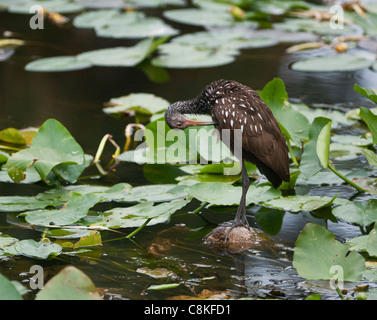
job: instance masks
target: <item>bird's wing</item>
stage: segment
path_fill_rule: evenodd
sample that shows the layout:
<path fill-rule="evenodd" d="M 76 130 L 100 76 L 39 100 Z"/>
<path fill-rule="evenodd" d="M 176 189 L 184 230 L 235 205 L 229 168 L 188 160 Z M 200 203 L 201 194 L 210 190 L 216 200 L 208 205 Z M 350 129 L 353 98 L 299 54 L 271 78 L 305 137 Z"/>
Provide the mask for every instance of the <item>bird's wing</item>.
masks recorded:
<path fill-rule="evenodd" d="M 255 91 L 247 87 L 248 88 L 233 94 L 228 94 L 225 99 L 220 97 L 216 99 L 212 112 L 218 123 L 217 128 L 220 132 L 223 141 L 225 142 L 221 132 L 225 129 L 230 129 L 233 133 L 230 138 L 230 148 L 236 156 L 238 150 L 236 148 L 242 147 L 243 158 L 256 164 L 267 177 L 266 172 L 269 168 L 285 181 L 289 181 L 289 165 L 287 147 L 283 136 L 276 120 L 271 111 Z M 241 136 L 242 143 L 236 138 Z M 234 132 L 238 129 L 240 131 Z"/>

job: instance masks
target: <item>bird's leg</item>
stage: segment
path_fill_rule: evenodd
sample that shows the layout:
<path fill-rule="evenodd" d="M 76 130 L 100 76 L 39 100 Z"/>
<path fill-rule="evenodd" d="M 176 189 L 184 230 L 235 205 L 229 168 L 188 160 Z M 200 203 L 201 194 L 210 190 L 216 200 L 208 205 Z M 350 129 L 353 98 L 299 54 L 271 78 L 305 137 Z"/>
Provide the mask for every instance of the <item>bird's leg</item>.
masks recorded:
<path fill-rule="evenodd" d="M 250 184 L 250 180 L 248 176 L 246 168 L 243 160 L 241 160 L 241 174 L 242 194 L 239 206 L 237 210 L 236 216 L 234 221 L 231 225 L 228 230 L 225 238 L 225 242 L 227 242 L 227 239 L 229 234 L 232 229 L 238 226 L 245 226 L 250 229 L 247 219 L 246 214 L 246 197 Z"/>

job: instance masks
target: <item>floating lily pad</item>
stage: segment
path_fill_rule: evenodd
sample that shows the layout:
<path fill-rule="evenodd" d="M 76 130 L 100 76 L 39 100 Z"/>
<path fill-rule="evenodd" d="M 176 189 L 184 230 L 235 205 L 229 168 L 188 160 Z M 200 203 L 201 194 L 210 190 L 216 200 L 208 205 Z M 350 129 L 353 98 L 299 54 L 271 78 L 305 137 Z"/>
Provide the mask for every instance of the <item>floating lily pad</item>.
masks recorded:
<path fill-rule="evenodd" d="M 221 47 L 219 50 L 213 50 L 210 48 L 200 48 L 184 44 L 176 43 L 170 43 L 159 46 L 159 56 L 152 60 L 152 64 L 159 67 L 176 68 L 206 68 L 224 65 L 228 64 L 234 61 L 235 59 L 234 55 L 238 54 L 238 51 L 231 51 Z"/>
<path fill-rule="evenodd" d="M 316 280 L 329 280 L 333 278 L 334 274 L 334 270 L 341 268 L 342 274 L 342 278 L 337 279 L 340 281 L 360 281 L 365 268 L 365 260 L 360 254 L 354 251 L 350 252 L 347 246 L 335 240 L 335 235 L 319 225 L 308 223 L 302 231 L 297 239 L 295 249 L 293 261 L 293 265 L 296 269 L 299 275 L 307 279 Z"/>
<path fill-rule="evenodd" d="M 160 112 L 164 110 L 168 107 L 170 103 L 164 99 L 148 93 L 131 93 L 131 94 L 117 98 L 112 98 L 108 103 L 111 107 L 104 108 L 103 111 L 108 114 L 114 114 L 124 112 L 128 110 L 134 110 L 138 113 L 141 113 L 149 115 Z"/>
<path fill-rule="evenodd" d="M 161 37 L 177 35 L 179 31 L 166 24 L 163 20 L 153 17 L 147 17 L 139 21 L 135 21 L 130 23 L 125 24 L 111 23 L 101 26 L 95 27 L 95 31 L 97 36 L 103 37 L 120 38 L 133 38 L 156 37 Z"/>
<path fill-rule="evenodd" d="M 238 49 L 255 48 L 266 47 L 275 45 L 278 43 L 277 39 L 267 36 L 260 36 L 256 35 L 247 28 L 227 28 L 214 31 L 206 31 L 191 33 L 176 37 L 171 42 L 208 48 L 228 47 Z"/>
<path fill-rule="evenodd" d="M 345 24 L 342 28 L 331 28 L 329 21 L 318 21 L 315 19 L 306 19 L 287 19 L 283 22 L 274 23 L 273 28 L 281 30 L 293 32 L 302 31 L 310 32 L 321 35 L 335 35 L 333 36 L 340 35 L 359 35 L 363 32 L 361 27 L 350 25 Z"/>
<path fill-rule="evenodd" d="M 40 6 L 49 12 L 57 12 L 63 14 L 67 14 L 77 12 L 84 9 L 84 6 L 72 0 L 18 0 L 8 4 L 8 11 L 12 13 L 29 14 L 34 12 L 30 12 L 31 8 L 36 5 Z"/>
<path fill-rule="evenodd" d="M 152 7 L 150 8 L 162 7 L 171 5 L 176 6 L 183 6 L 187 3 L 186 2 L 185 0 L 129 0 L 129 3 L 137 7 Z"/>
<path fill-rule="evenodd" d="M 101 300 L 100 295 L 96 291 L 95 285 L 93 283 L 84 273 L 75 267 L 71 266 L 67 266 L 61 271 L 47 282 L 43 289 L 39 291 L 36 297 L 36 300 Z"/>
<path fill-rule="evenodd" d="M 105 212 L 102 220 L 90 225 L 93 226 L 100 226 L 110 228 L 124 228 L 139 227 L 143 225 L 147 220 L 152 219 L 148 223 L 148 225 L 153 225 L 159 223 L 166 222 L 173 213 L 187 205 L 192 199 L 179 199 L 168 202 L 161 203 L 156 205 L 152 202 L 145 202 L 129 207 L 117 207 Z"/>
<path fill-rule="evenodd" d="M 332 213 L 338 218 L 350 223 L 354 223 L 363 226 L 367 226 L 377 221 L 377 199 L 369 199 L 366 203 L 356 202 L 336 207 L 332 209 Z"/>
<path fill-rule="evenodd" d="M 73 24 L 75 27 L 82 28 L 94 28 L 97 36 L 115 38 L 133 38 L 156 37 L 169 36 L 176 35 L 179 31 L 171 27 L 159 18 L 153 17 L 146 17 L 144 13 L 136 11 L 126 12 L 122 13 L 114 9 L 104 9 L 91 12 L 86 12 L 74 18 Z"/>
<path fill-rule="evenodd" d="M 237 25 L 252 27 L 256 28 L 259 25 L 256 23 L 251 21 L 247 21 L 239 22 L 235 20 L 229 12 L 216 10 L 207 10 L 191 8 L 186 9 L 168 10 L 163 13 L 164 17 L 170 20 L 180 23 L 198 26 L 215 27 L 227 27 Z"/>
<path fill-rule="evenodd" d="M 89 62 L 84 60 L 79 60 L 74 56 L 60 56 L 56 57 L 52 57 L 39 59 L 28 63 L 25 67 L 25 71 L 44 72 L 53 72 L 72 71 L 85 69 L 90 67 L 93 65 Z"/>
<path fill-rule="evenodd" d="M 370 67 L 373 62 L 369 59 L 364 58 L 364 57 L 347 54 L 340 54 L 342 55 L 326 56 L 309 59 L 298 61 L 292 64 L 291 68 L 296 71 L 309 72 L 325 72 L 348 71 L 354 71 Z"/>
<path fill-rule="evenodd" d="M 74 18 L 72 24 L 77 28 L 93 28 L 99 26 L 104 25 L 112 18 L 120 14 L 119 10 L 115 9 L 101 9 L 103 10 L 98 10 L 85 12 L 78 15 Z M 140 14 L 142 18 L 144 13 L 128 13 L 124 16 L 129 18 L 131 23 L 133 19 L 134 20 L 138 20 L 136 15 Z"/>
<path fill-rule="evenodd" d="M 143 40 L 139 42 L 135 45 L 131 47 L 119 47 L 103 49 L 95 50 L 82 53 L 77 56 L 78 61 L 88 62 L 96 66 L 134 66 L 144 60 L 149 53 L 153 44 L 153 40 L 148 38 Z"/>
<path fill-rule="evenodd" d="M 99 202 L 118 200 L 122 199 L 126 196 L 130 189 L 129 184 L 118 184 L 103 191 L 94 191 L 89 188 L 93 192 L 85 192 L 79 193 L 71 191 L 69 194 L 68 202 L 67 200 L 62 208 L 52 209 L 44 209 L 24 212 L 20 215 L 25 216 L 25 220 L 31 224 L 38 225 L 57 225 L 62 226 L 72 224 L 84 217 L 88 214 L 89 209 Z"/>
<path fill-rule="evenodd" d="M 302 210 L 311 211 L 331 206 L 333 203 L 340 204 L 348 204 L 350 201 L 343 199 L 337 199 L 337 197 L 318 196 L 302 195 L 297 195 L 293 196 L 289 196 L 285 197 L 281 196 L 280 198 L 270 200 L 264 203 L 266 205 L 277 209 L 294 212 L 297 212 Z"/>
<path fill-rule="evenodd" d="M 253 10 L 271 15 L 282 15 L 289 11 L 293 9 L 308 9 L 310 8 L 310 4 L 303 1 L 296 1 L 298 0 L 288 1 L 269 0 L 265 1 L 253 1 L 251 5 L 253 9 Z"/>
<path fill-rule="evenodd" d="M 196 183 L 185 190 L 193 197 L 203 202 L 207 202 L 214 205 L 223 205 L 227 206 L 232 205 L 238 205 L 241 197 L 242 192 L 242 188 L 233 186 L 225 183 L 213 182 Z M 280 192 L 269 186 L 257 186 L 251 185 L 249 188 L 246 199 L 247 204 L 263 202 L 276 198 L 280 197 Z"/>
<path fill-rule="evenodd" d="M 74 182 L 80 176 L 86 165 L 84 152 L 81 147 L 61 123 L 54 119 L 49 119 L 40 128 L 32 141 L 31 147 L 15 153 L 8 159 L 6 166 L 9 176 L 15 183 L 25 179 L 24 173 L 30 166 L 34 167 L 41 177 L 47 183 L 52 183 L 54 179 L 51 177 L 50 172 L 54 169 L 53 175 L 58 176 L 64 180 Z"/>
<path fill-rule="evenodd" d="M 0 299 L 3 300 L 22 300 L 22 296 L 21 296 L 13 282 L 10 281 L 1 274 L 0 275 Z M 1 249 L 0 251 L 0 259 L 1 257 Z"/>
<path fill-rule="evenodd" d="M 25 240 L 20 240 L 8 245 L 0 247 L 0 252 L 3 251 L 2 254 L 9 255 L 22 255 L 34 258 L 45 259 L 60 254 L 62 248 L 60 245 L 48 242 L 41 241 L 37 242 L 31 239 Z"/>

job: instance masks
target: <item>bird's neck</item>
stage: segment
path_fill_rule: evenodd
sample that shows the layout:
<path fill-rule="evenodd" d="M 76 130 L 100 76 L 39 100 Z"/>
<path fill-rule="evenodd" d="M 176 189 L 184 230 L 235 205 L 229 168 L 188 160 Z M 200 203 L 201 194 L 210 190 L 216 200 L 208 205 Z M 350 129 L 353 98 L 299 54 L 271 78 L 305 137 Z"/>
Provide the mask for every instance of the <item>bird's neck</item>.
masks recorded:
<path fill-rule="evenodd" d="M 201 95 L 191 100 L 182 101 L 179 108 L 179 113 L 184 114 L 210 114 L 210 103 Z"/>

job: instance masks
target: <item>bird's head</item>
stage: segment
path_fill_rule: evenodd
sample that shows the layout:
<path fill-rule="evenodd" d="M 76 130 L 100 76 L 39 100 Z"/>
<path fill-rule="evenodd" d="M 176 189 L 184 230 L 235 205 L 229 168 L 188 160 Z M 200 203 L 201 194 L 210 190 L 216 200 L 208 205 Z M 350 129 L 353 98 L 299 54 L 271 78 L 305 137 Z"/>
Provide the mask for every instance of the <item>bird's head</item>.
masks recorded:
<path fill-rule="evenodd" d="M 186 102 L 179 101 L 170 105 L 167 109 L 165 113 L 165 119 L 168 125 L 171 129 L 180 129 L 182 130 L 188 127 L 193 126 L 198 126 L 211 125 L 215 124 L 213 122 L 203 121 L 197 121 L 189 119 L 183 114 L 185 105 Z"/>
<path fill-rule="evenodd" d="M 168 125 L 171 129 L 184 129 L 188 127 L 189 126 L 185 124 L 187 119 L 183 114 L 179 112 L 182 102 L 175 102 L 169 106 L 165 113 L 165 119 Z"/>

